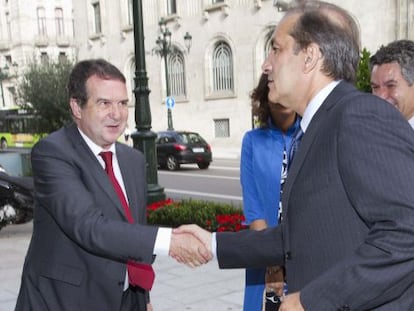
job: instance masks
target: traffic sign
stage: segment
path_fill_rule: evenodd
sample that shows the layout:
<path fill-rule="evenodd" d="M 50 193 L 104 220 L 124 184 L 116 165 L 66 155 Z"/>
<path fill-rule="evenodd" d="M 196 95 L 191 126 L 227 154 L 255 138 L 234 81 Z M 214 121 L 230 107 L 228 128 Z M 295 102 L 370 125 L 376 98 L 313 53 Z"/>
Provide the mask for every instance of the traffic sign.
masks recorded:
<path fill-rule="evenodd" d="M 166 98 L 166 106 L 169 110 L 170 109 L 174 108 L 175 104 L 175 99 L 171 96 L 170 96 Z"/>

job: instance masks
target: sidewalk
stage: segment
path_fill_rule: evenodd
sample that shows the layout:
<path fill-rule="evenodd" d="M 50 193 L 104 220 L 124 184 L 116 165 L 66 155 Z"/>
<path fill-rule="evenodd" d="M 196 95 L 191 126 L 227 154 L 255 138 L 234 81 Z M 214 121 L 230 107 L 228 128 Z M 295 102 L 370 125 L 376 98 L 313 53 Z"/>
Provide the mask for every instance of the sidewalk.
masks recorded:
<path fill-rule="evenodd" d="M 227 148 L 213 147 L 212 150 L 213 156 L 213 160 L 216 159 L 240 159 L 240 152 L 241 152 L 239 148 Z"/>
<path fill-rule="evenodd" d="M 154 311 L 184 311 L 188 310 L 201 311 L 219 311 L 242 310 L 244 278 L 244 270 L 219 270 L 216 260 L 204 266 L 193 269 L 180 265 L 170 258 L 164 257 L 158 257 L 153 265 L 156 272 L 156 279 L 151 296 Z M 0 311 L 13 311 L 15 304 L 20 284 L 20 278 L 25 254 L 30 240 L 32 223 L 27 224 L 7 226 L 0 231 Z"/>

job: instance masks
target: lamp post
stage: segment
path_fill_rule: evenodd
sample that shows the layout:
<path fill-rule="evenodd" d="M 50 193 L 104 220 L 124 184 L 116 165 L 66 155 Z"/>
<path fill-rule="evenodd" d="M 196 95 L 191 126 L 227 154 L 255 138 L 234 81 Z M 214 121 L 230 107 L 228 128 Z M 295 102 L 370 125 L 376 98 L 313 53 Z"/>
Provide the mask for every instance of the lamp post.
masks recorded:
<path fill-rule="evenodd" d="M 161 17 L 159 24 L 160 36 L 157 38 L 156 43 L 157 47 L 154 49 L 156 53 L 160 55 L 164 60 L 165 73 L 166 89 L 166 102 L 168 98 L 171 95 L 169 82 L 168 61 L 168 57 L 169 55 L 177 52 L 176 48 L 171 46 L 171 33 L 167 27 L 167 22 Z M 190 49 L 192 42 L 192 36 L 187 31 L 184 36 L 184 40 L 186 48 L 188 53 Z M 170 107 L 167 107 L 168 130 L 173 130 L 172 112 Z"/>
<path fill-rule="evenodd" d="M 9 79 L 8 78 L 8 74 L 7 72 L 9 68 L 6 63 L 5 68 L 1 69 L 0 67 L 0 88 L 2 99 L 2 107 L 5 107 L 4 91 L 3 88 L 3 80 Z"/>
<path fill-rule="evenodd" d="M 133 141 L 134 148 L 141 150 L 144 154 L 146 159 L 147 167 L 148 203 L 152 203 L 165 199 L 164 189 L 158 185 L 156 155 L 155 142 L 156 134 L 151 130 L 151 115 L 149 101 L 148 77 L 146 72 L 144 39 L 142 5 L 142 0 L 132 0 L 133 10 L 134 32 L 135 62 L 135 87 L 134 91 L 135 97 L 135 112 L 136 132 L 132 133 L 131 137 Z"/>

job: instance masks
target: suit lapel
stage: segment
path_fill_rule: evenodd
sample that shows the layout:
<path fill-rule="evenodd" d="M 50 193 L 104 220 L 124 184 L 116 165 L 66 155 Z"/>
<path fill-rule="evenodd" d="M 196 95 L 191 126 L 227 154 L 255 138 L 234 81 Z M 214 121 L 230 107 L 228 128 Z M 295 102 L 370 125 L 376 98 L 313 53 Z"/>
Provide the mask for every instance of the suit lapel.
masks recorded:
<path fill-rule="evenodd" d="M 287 214 L 288 205 L 290 193 L 293 185 L 306 158 L 306 156 L 317 135 L 318 130 L 320 124 L 326 116 L 327 112 L 325 109 L 319 109 L 313 118 L 301 140 L 297 151 L 294 156 L 294 160 L 291 165 L 288 172 L 288 177 L 287 177 L 283 192 L 282 204 L 284 213 Z"/>
<path fill-rule="evenodd" d="M 123 180 L 129 204 L 130 210 L 135 222 L 139 222 L 138 215 L 138 210 L 137 208 L 138 204 L 137 191 L 133 188 L 138 186 L 134 184 L 134 178 L 132 175 L 130 167 L 134 163 L 128 163 L 128 158 L 127 160 L 126 154 L 123 149 L 118 147 L 118 142 L 116 145 L 116 151 L 119 165 Z"/>
<path fill-rule="evenodd" d="M 76 153 L 82 157 L 82 161 L 87 168 L 87 171 L 90 171 L 91 175 L 95 180 L 97 185 L 101 187 L 103 191 L 110 199 L 123 218 L 126 219 L 123 207 L 114 189 L 112 184 L 105 171 L 100 164 L 92 151 L 86 143 L 80 134 L 75 123 L 74 125 L 69 126 L 68 129 L 69 136 L 74 146 Z"/>
<path fill-rule="evenodd" d="M 307 154 L 315 140 L 322 126 L 321 126 L 328 116 L 329 110 L 336 105 L 344 101 L 350 97 L 358 94 L 358 93 L 353 85 L 341 81 L 327 97 L 313 117 L 304 135 L 303 136 L 298 149 L 294 157 L 294 160 L 289 171 L 285 186 L 284 186 L 282 202 L 284 214 L 287 215 L 289 198 L 293 186 L 302 166 L 304 163 Z"/>

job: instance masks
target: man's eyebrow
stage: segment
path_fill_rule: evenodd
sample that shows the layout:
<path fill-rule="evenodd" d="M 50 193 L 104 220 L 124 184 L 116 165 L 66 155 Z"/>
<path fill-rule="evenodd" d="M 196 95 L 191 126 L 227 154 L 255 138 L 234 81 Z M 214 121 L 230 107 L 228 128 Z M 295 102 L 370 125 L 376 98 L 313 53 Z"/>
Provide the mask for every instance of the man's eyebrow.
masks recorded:
<path fill-rule="evenodd" d="M 397 83 L 399 82 L 395 79 L 394 78 L 387 80 L 383 83 L 386 84 L 393 83 Z"/>

